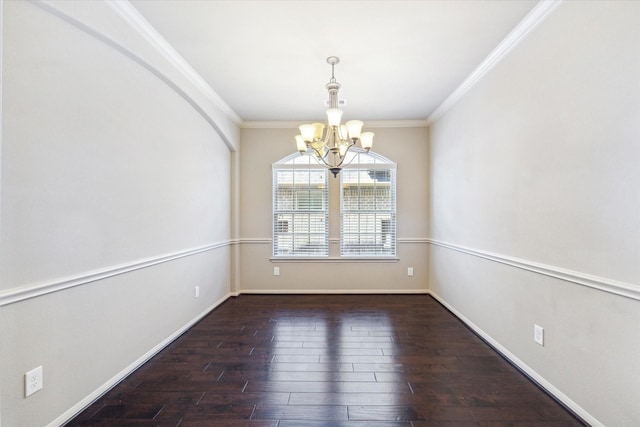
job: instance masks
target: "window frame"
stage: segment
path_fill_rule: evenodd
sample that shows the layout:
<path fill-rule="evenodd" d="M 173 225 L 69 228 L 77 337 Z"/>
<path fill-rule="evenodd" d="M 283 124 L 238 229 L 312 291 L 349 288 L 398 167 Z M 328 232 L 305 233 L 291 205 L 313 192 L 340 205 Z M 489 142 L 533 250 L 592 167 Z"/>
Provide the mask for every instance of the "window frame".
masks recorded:
<path fill-rule="evenodd" d="M 272 165 L 272 255 L 273 259 L 291 258 L 300 259 L 327 258 L 329 254 L 329 184 L 328 170 L 309 159 L 304 163 L 301 155 L 297 152 L 280 160 Z M 277 183 L 278 175 L 282 171 L 292 171 L 292 185 L 291 209 L 281 209 L 282 200 L 277 195 L 282 186 Z M 320 208 L 311 209 L 309 203 L 306 209 L 299 205 L 301 198 L 299 192 L 307 192 L 308 202 L 313 200 L 310 194 L 320 192 Z M 305 187 L 295 188 L 295 181 L 296 171 L 308 171 L 309 177 L 309 185 Z M 301 249 L 296 251 L 296 241 L 298 237 L 306 238 L 310 246 L 307 250 Z M 310 175 L 321 171 L 322 178 L 320 183 L 312 184 Z M 296 231 L 296 223 L 300 222 L 303 227 L 306 215 L 308 228 L 307 232 L 301 231 Z M 311 231 L 312 223 L 317 226 L 321 222 L 325 223 L 323 232 Z M 284 252 L 286 248 L 281 245 L 283 238 L 291 239 L 290 251 Z M 319 236 L 321 243 L 318 249 L 313 250 L 312 241 L 316 241 Z M 292 219 L 287 224 L 287 230 L 283 230 L 284 216 L 288 216 Z M 315 202 L 313 206 L 319 206 Z"/>
<path fill-rule="evenodd" d="M 397 197 L 396 178 L 397 164 L 374 152 L 356 149 L 355 154 L 359 162 L 352 161 L 344 167 L 340 175 L 340 257 L 383 259 L 397 257 Z M 354 186 L 352 182 L 345 183 L 345 178 L 353 172 L 357 170 L 358 178 L 358 194 L 363 186 L 360 177 L 366 173 L 370 178 L 366 184 L 366 189 L 373 192 L 373 208 L 347 208 L 345 201 L 345 190 Z M 377 175 L 379 171 L 384 171 L 389 184 L 381 186 L 380 188 L 388 187 L 390 193 L 387 201 L 388 209 L 380 209 L 377 201 L 378 187 L 378 182 L 386 182 L 370 175 Z M 345 227 L 345 223 L 348 216 L 357 216 L 358 231 L 347 231 L 349 227 Z M 368 223 L 371 231 L 363 231 L 362 216 L 375 219 Z M 347 237 L 355 237 L 357 241 L 356 245 L 361 247 L 359 251 L 354 248 L 348 249 L 355 243 L 349 243 Z M 368 158 L 373 162 L 360 162 L 360 157 Z M 386 220 L 390 221 L 387 225 L 388 229 L 384 231 L 384 224 Z"/>
<path fill-rule="evenodd" d="M 396 200 L 397 196 L 396 163 L 372 151 L 368 151 L 354 147 L 349 151 L 348 155 L 353 157 L 346 161 L 342 168 L 344 170 L 362 169 L 371 170 L 390 170 L 392 182 L 393 196 L 392 251 L 384 254 L 342 254 L 343 235 L 342 218 L 343 203 L 342 172 L 339 179 L 329 178 L 328 169 L 321 165 L 310 155 L 297 152 L 291 154 L 272 164 L 272 254 L 271 258 L 272 262 L 371 262 L 379 263 L 384 262 L 398 262 L 397 251 L 397 235 L 396 230 L 397 220 L 397 207 Z M 306 254 L 278 253 L 277 249 L 276 198 L 276 171 L 280 169 L 292 169 L 319 170 L 324 172 L 326 202 L 325 217 L 325 243 L 326 251 L 322 254 Z M 338 237 L 329 237 L 329 229 L 335 230 L 334 226 L 330 227 L 330 223 L 337 214 L 338 218 Z M 353 162 L 358 155 L 364 155 L 370 159 L 370 163 L 357 163 L 360 161 Z M 331 201 L 335 201 L 339 198 L 339 206 L 331 208 Z M 334 194 L 338 190 L 340 194 Z M 333 244 L 337 244 L 337 248 Z"/>

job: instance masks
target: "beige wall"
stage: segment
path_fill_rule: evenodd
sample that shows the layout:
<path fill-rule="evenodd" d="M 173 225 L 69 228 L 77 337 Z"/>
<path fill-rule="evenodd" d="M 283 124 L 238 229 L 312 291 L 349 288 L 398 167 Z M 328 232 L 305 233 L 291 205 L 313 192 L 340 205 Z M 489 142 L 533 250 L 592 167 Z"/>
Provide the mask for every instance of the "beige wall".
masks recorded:
<path fill-rule="evenodd" d="M 319 262 L 272 262 L 271 164 L 293 152 L 295 128 L 247 128 L 240 130 L 104 2 L 3 2 L 2 18 L 2 138 L 0 292 L 0 422 L 6 426 L 60 424 L 232 292 L 431 292 L 513 360 L 593 424 L 628 426 L 640 424 L 636 397 L 640 395 L 639 341 L 640 225 L 640 115 L 639 2 L 565 2 L 431 128 L 431 142 L 426 127 L 368 126 L 376 133 L 374 151 L 398 163 L 397 231 L 398 261 L 380 262 L 332 259 Z M 25 400 L 22 374 L 41 364 L 44 368 L 45 388 Z M 337 255 L 339 194 L 335 187 L 331 195 L 331 254 Z M 533 323 L 545 327 L 545 347 L 533 343 Z M 194 286 L 200 286 L 200 299 L 194 299 Z M 407 267 L 414 267 L 415 276 L 407 277 Z M 280 267 L 281 276 L 273 276 L 273 266 Z"/>
<path fill-rule="evenodd" d="M 427 281 L 427 257 L 428 167 L 427 129 L 423 127 L 371 127 L 375 134 L 373 150 L 397 163 L 397 247 L 398 261 L 347 261 L 339 259 L 339 184 L 339 180 L 331 177 L 330 196 L 330 261 L 272 261 L 272 190 L 272 164 L 295 151 L 294 137 L 297 128 L 262 129 L 246 128 L 241 131 L 239 193 L 239 262 L 236 289 L 241 292 L 425 292 Z M 407 277 L 407 267 L 414 267 L 414 277 Z M 280 267 L 280 276 L 273 276 L 273 266 Z"/>
<path fill-rule="evenodd" d="M 7 426 L 37 426 L 61 424 L 229 295 L 230 231 L 230 135 L 218 132 L 229 123 L 212 126 L 214 107 L 189 96 L 196 91 L 189 82 L 182 78 L 104 2 L 52 2 L 66 11 L 50 10 L 46 4 L 12 1 L 2 3 L 2 135 L 0 297 L 0 424 Z M 38 366 L 43 366 L 44 388 L 25 399 L 23 374 Z M 194 287 L 200 288 L 200 298 L 194 298 Z"/>
<path fill-rule="evenodd" d="M 625 426 L 640 425 L 640 363 L 640 179 L 640 3 L 636 2 L 564 2 L 446 114 L 430 127 L 431 185 L 430 237 L 440 244 L 431 247 L 430 290 L 594 425 Z M 533 341 L 534 323 L 544 327 L 546 341 L 543 347 Z"/>

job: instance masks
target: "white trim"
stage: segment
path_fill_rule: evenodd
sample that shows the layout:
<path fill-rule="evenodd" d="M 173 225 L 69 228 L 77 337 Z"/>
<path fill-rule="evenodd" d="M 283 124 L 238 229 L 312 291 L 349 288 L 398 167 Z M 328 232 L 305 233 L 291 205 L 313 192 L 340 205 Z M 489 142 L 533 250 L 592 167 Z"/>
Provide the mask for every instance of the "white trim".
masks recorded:
<path fill-rule="evenodd" d="M 272 244 L 272 238 L 241 238 L 230 241 L 231 244 Z M 428 238 L 397 238 L 397 243 L 410 244 L 418 243 L 427 244 L 433 242 L 433 240 Z M 329 238 L 329 244 L 339 244 L 340 239 L 336 237 L 331 237 L 333 238 Z"/>
<path fill-rule="evenodd" d="M 3 98 L 4 94 L 4 60 L 3 62 L 4 54 L 4 31 L 2 30 L 4 26 L 4 0 L 0 0 L 0 221 L 2 218 L 2 189 L 4 189 L 4 185 L 2 185 L 2 154 L 4 151 L 4 143 L 3 139 L 4 131 L 4 124 L 3 120 L 4 116 L 3 112 L 4 100 Z M 2 417 L 0 411 L 0 427 L 2 423 Z M 2 234 L 0 230 L 0 235 Z"/>
<path fill-rule="evenodd" d="M 173 47 L 128 1 L 114 0 L 104 0 L 106 4 L 112 8 L 127 24 L 139 34 L 154 48 L 188 80 L 231 120 L 237 125 L 241 124 L 242 120 L 211 87 L 202 77 Z"/>
<path fill-rule="evenodd" d="M 351 256 L 331 257 L 295 256 L 274 256 L 269 259 L 273 263 L 315 263 L 319 262 L 336 263 L 392 263 L 399 262 L 399 258 L 395 256 L 369 256 Z"/>
<path fill-rule="evenodd" d="M 425 244 L 430 243 L 430 239 L 428 238 L 397 238 L 397 243 L 403 243 L 407 244 L 416 243 Z"/>
<path fill-rule="evenodd" d="M 226 132 L 222 130 L 213 117 L 191 96 L 178 84 L 153 65 L 135 53 L 99 31 L 70 16 L 57 8 L 51 3 L 40 0 L 31 2 L 32 4 L 68 23 L 87 34 L 104 43 L 133 61 L 155 76 L 173 90 L 187 102 L 193 109 L 203 117 L 220 137 L 227 146 L 231 152 L 237 150 Z M 111 0 L 104 0 L 109 6 L 120 5 L 128 2 L 115 2 Z"/>
<path fill-rule="evenodd" d="M 28 285 L 10 289 L 0 292 L 0 307 L 45 295 L 78 286 L 84 285 L 101 280 L 167 262 L 224 247 L 231 245 L 229 241 L 224 241 L 181 251 L 135 261 L 106 268 L 83 273 L 75 276 L 71 276 L 45 283 Z"/>
<path fill-rule="evenodd" d="M 384 170 L 388 169 L 397 170 L 397 164 L 373 150 L 367 151 L 358 147 L 352 147 L 349 152 L 352 153 L 351 160 L 345 159 L 348 163 L 342 166 L 343 170 Z M 327 167 L 315 158 L 314 152 L 310 150 L 303 153 L 295 152 L 279 160 L 272 164 L 272 170 L 308 169 L 319 170 L 327 170 Z M 356 156 L 360 161 L 360 155 L 366 158 L 368 156 L 373 159 L 374 163 L 353 163 Z M 296 163 L 294 162 L 302 156 L 308 156 L 307 163 Z"/>
<path fill-rule="evenodd" d="M 450 311 L 497 351 L 522 371 L 534 381 L 570 409 L 584 421 L 595 427 L 603 427 L 605 426 L 601 423 L 585 410 L 526 364 L 479 327 L 435 293 L 431 289 L 427 293 L 433 297 L 440 303 Z"/>
<path fill-rule="evenodd" d="M 240 239 L 235 239 L 233 240 L 233 244 L 271 244 L 273 239 L 269 238 L 238 238 Z"/>
<path fill-rule="evenodd" d="M 535 262 L 476 249 L 453 244 L 432 239 L 428 239 L 430 244 L 474 256 L 486 259 L 543 275 L 585 286 L 632 299 L 640 300 L 640 286 L 611 279 L 574 271 L 558 267 Z"/>
<path fill-rule="evenodd" d="M 246 129 L 293 129 L 297 130 L 300 125 L 304 123 L 309 123 L 318 120 L 308 120 L 306 121 L 243 121 L 240 125 L 241 128 Z M 389 121 L 366 121 L 364 126 L 368 129 L 371 128 L 404 128 L 427 127 L 429 123 L 425 120 L 391 120 Z"/>
<path fill-rule="evenodd" d="M 564 0 L 541 0 L 525 17 L 496 47 L 475 69 L 427 118 L 426 124 L 430 125 L 442 116 L 470 91 L 473 86 L 481 79 L 495 66 L 532 31 L 552 13 Z"/>
<path fill-rule="evenodd" d="M 248 294 L 293 294 L 297 295 L 316 294 L 396 294 L 429 294 L 429 290 L 425 288 L 426 289 L 311 289 L 307 290 L 301 289 L 248 289 L 239 291 L 239 295 Z"/>
<path fill-rule="evenodd" d="M 233 295 L 230 292 L 207 308 L 190 321 L 183 326 L 117 374 L 90 394 L 62 414 L 57 418 L 47 425 L 47 427 L 57 427 L 63 425 L 106 393 L 141 366 L 152 358 L 170 344 L 213 310 L 223 303 Z"/>

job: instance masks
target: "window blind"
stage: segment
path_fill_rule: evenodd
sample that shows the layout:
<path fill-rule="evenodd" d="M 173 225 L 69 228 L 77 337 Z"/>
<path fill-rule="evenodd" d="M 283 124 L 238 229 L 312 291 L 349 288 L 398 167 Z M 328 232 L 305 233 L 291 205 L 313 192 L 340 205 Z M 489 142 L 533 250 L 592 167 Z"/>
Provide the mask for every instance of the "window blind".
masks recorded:
<path fill-rule="evenodd" d="M 328 256 L 328 173 L 325 169 L 297 167 L 289 167 L 275 164 L 273 172 L 273 256 Z"/>
<path fill-rule="evenodd" d="M 341 173 L 341 229 L 340 248 L 342 256 L 396 256 L 396 206 L 395 167 L 376 164 L 374 165 L 359 165 L 355 168 L 344 169 Z"/>

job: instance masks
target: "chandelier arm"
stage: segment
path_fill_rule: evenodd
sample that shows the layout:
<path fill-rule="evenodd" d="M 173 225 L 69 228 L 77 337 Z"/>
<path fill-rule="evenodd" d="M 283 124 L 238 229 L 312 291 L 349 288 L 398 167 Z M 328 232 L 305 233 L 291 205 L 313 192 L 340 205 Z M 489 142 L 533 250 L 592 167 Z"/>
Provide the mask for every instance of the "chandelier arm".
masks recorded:
<path fill-rule="evenodd" d="M 358 120 L 352 121 L 351 126 L 348 121 L 345 125 L 341 125 L 342 111 L 339 107 L 339 91 L 342 85 L 335 79 L 335 65 L 340 62 L 338 57 L 332 56 L 327 58 L 327 62 L 331 67 L 331 78 L 325 86 L 329 96 L 329 108 L 327 112 L 328 127 L 320 123 L 307 124 L 300 126 L 301 135 L 296 136 L 297 147 L 301 153 L 305 152 L 303 141 L 307 146 L 306 151 L 313 155 L 318 165 L 327 167 L 336 178 L 343 165 L 347 166 L 353 162 L 355 155 L 347 160 L 347 156 L 351 148 L 358 143 L 367 143 L 363 147 L 367 152 L 371 148 L 373 132 L 365 132 L 366 138 L 359 137 L 363 123 Z"/>
<path fill-rule="evenodd" d="M 336 167 L 341 168 L 343 164 L 347 157 L 347 154 L 356 143 L 351 141 L 347 147 L 348 148 L 344 151 L 344 155 L 340 157 L 340 163 L 337 164 Z M 353 161 L 353 157 L 352 159 L 344 166 L 349 166 Z"/>
<path fill-rule="evenodd" d="M 329 151 L 323 155 L 320 151 L 313 147 L 311 147 L 312 149 L 316 154 L 317 155 L 313 156 L 316 161 L 320 164 L 321 161 L 325 166 L 329 167 L 333 167 L 324 158 L 328 155 Z"/>
<path fill-rule="evenodd" d="M 336 166 L 341 168 L 343 165 L 351 148 L 355 146 L 355 141 L 350 143 L 345 151 L 344 156 L 342 156 L 340 163 Z M 355 156 L 353 156 L 353 158 L 347 163 L 343 166 L 347 166 L 351 164 L 355 158 Z"/>

